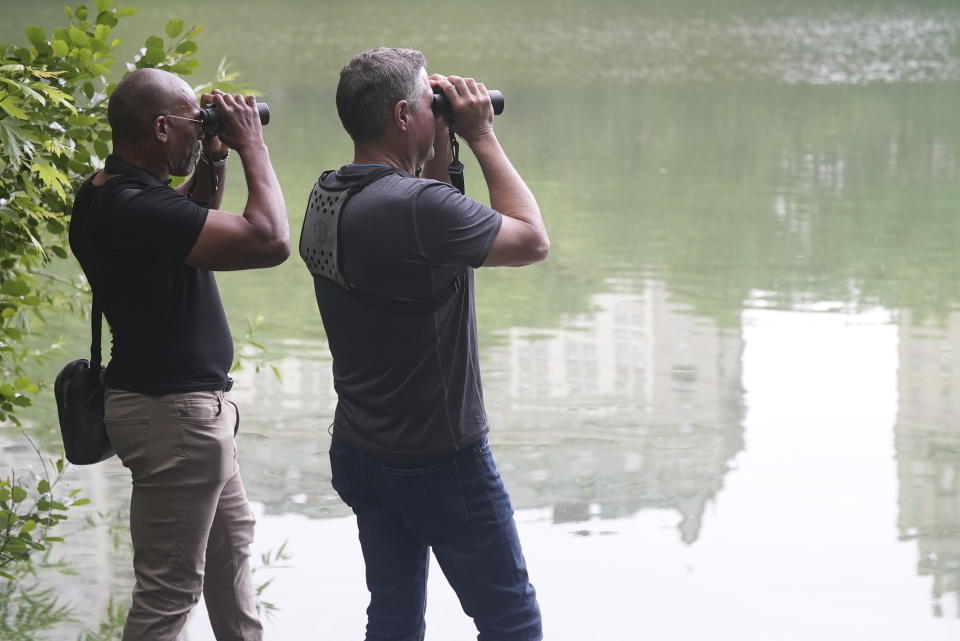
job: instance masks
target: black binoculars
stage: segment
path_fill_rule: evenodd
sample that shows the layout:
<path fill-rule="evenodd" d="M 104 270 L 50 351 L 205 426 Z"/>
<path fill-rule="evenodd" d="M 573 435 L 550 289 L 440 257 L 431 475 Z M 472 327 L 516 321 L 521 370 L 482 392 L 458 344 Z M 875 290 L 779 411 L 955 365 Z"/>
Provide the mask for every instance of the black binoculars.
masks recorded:
<path fill-rule="evenodd" d="M 213 104 L 201 107 L 199 118 L 204 136 L 209 137 L 217 135 L 223 128 L 223 124 L 222 119 L 218 110 Z M 262 125 L 267 125 L 270 120 L 270 112 L 267 104 L 258 102 L 256 105 Z"/>
<path fill-rule="evenodd" d="M 452 116 L 453 112 L 451 104 L 444 93 L 440 86 L 433 86 L 434 97 L 432 107 L 434 113 L 437 117 L 444 116 Z M 495 115 L 501 115 L 504 109 L 504 96 L 499 90 L 490 90 L 488 91 Z"/>

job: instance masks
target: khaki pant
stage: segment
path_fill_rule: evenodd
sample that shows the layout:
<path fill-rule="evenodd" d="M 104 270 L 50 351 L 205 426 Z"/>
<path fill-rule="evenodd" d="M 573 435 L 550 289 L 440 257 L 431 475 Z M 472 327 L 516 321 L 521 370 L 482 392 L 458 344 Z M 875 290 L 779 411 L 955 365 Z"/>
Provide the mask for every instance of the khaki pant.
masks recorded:
<path fill-rule="evenodd" d="M 239 473 L 234 435 L 238 420 L 237 407 L 220 392 L 198 392 L 153 396 L 111 389 L 105 396 L 105 421 L 109 437 L 123 465 L 131 471 L 133 483 L 130 513 L 136 583 L 122 641 L 175 641 L 202 590 L 217 641 L 261 641 L 263 630 L 258 618 L 249 565 L 249 547 L 253 540 L 254 522 Z"/>

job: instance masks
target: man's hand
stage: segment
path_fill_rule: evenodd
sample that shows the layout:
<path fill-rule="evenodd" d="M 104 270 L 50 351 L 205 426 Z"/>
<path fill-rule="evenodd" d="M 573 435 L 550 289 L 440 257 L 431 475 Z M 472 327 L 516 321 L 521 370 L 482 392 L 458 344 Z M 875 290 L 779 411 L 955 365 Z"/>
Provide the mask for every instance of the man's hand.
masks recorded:
<path fill-rule="evenodd" d="M 224 157 L 229 152 L 229 147 L 221 141 L 219 135 L 213 136 L 204 136 L 202 139 L 202 148 L 207 158 L 216 159 Z M 200 100 L 201 106 L 206 106 L 214 104 L 213 94 L 202 94 Z"/>
<path fill-rule="evenodd" d="M 493 131 L 493 122 L 494 116 L 493 107 L 487 90 L 484 84 L 476 82 L 473 78 L 464 78 L 457 76 L 445 76 L 434 75 L 430 77 L 431 85 L 440 86 L 451 104 L 454 115 L 452 126 L 455 132 L 471 145 Z"/>
<path fill-rule="evenodd" d="M 220 113 L 223 128 L 217 137 L 228 147 L 236 150 L 242 154 L 246 149 L 265 146 L 262 133 L 262 127 L 254 96 L 232 96 L 214 88 L 212 96 L 212 101 Z"/>
<path fill-rule="evenodd" d="M 440 86 L 451 104 L 454 115 L 452 127 L 470 146 L 480 165 L 487 183 L 492 208 L 503 216 L 501 227 L 484 262 L 483 266 L 521 266 L 544 260 L 549 252 L 550 243 L 537 202 L 504 153 L 493 131 L 494 112 L 486 87 L 472 78 L 432 75 L 429 79 L 432 86 Z M 438 152 L 440 141 L 436 140 L 434 145 Z"/>
<path fill-rule="evenodd" d="M 445 118 L 437 118 L 436 122 L 433 149 L 433 155 L 424 163 L 420 177 L 438 180 L 442 182 L 450 182 L 448 170 L 452 157 L 450 142 L 449 128 Z M 431 86 L 436 85 L 444 76 L 435 74 L 430 77 Z"/>

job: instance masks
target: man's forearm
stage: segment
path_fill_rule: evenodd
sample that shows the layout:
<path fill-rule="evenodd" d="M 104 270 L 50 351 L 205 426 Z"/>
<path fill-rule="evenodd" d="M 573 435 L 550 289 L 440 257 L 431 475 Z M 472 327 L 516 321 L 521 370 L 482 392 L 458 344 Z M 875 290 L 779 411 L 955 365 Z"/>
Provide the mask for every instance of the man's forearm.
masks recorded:
<path fill-rule="evenodd" d="M 493 209 L 504 215 L 524 222 L 545 234 L 545 228 L 539 207 L 533 195 L 507 157 L 492 130 L 477 139 L 470 142 L 470 146 L 479 163 L 489 190 L 490 202 Z"/>
<path fill-rule="evenodd" d="M 203 160 L 199 160 L 192 177 L 175 189 L 185 196 L 192 192 L 191 200 L 211 209 L 219 209 L 223 199 L 226 181 L 226 163 L 212 167 Z M 211 181 L 211 167 L 215 173 L 218 183 L 217 193 L 213 194 L 213 185 Z"/>
<path fill-rule="evenodd" d="M 248 190 L 248 197 L 243 216 L 263 238 L 276 241 L 289 242 L 289 227 L 284 200 L 280 185 L 270 161 L 266 145 L 259 145 L 238 151 L 243 164 Z"/>

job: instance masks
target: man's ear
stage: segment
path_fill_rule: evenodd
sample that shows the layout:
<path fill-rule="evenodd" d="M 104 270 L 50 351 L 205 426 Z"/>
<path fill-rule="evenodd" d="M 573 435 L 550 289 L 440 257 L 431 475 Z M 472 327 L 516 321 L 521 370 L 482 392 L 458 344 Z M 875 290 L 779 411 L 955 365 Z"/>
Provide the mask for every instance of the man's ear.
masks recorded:
<path fill-rule="evenodd" d="M 169 123 L 164 116 L 160 115 L 155 118 L 153 122 L 152 132 L 155 139 L 161 142 L 166 142 L 168 138 L 168 131 Z"/>
<path fill-rule="evenodd" d="M 410 120 L 410 106 L 407 100 L 400 100 L 395 105 L 393 112 L 394 125 L 403 132 L 405 132 Z"/>

